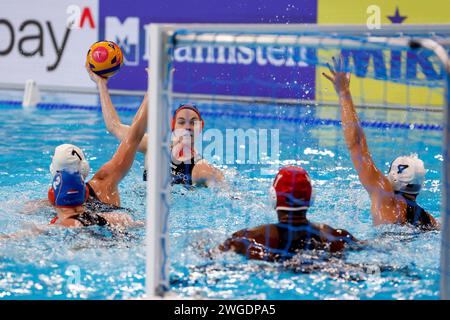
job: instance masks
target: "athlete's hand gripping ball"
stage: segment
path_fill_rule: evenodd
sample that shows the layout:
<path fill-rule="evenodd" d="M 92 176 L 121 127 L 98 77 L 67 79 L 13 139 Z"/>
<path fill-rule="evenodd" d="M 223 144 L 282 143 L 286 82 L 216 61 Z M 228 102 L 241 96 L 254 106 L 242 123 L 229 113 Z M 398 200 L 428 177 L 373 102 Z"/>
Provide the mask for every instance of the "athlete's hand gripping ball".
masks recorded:
<path fill-rule="evenodd" d="M 118 45 L 111 41 L 100 41 L 93 44 L 90 48 L 87 54 L 86 66 L 94 73 L 99 76 L 104 78 L 108 78 L 112 76 L 119 71 L 123 63 L 123 55 L 121 50 Z"/>

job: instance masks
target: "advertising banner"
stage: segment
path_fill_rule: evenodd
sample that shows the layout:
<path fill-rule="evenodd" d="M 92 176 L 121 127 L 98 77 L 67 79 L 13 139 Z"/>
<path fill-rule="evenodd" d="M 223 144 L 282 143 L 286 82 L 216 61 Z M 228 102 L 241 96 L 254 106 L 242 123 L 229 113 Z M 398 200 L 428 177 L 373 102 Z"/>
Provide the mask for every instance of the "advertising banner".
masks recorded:
<path fill-rule="evenodd" d="M 336 52 L 350 57 L 350 63 L 354 66 L 355 74 L 351 83 L 352 92 L 363 92 L 360 97 L 367 102 L 379 101 L 383 98 L 386 103 L 405 106 L 421 106 L 442 108 L 443 102 L 443 88 L 433 86 L 436 82 L 444 79 L 444 72 L 439 62 L 432 57 L 432 53 L 424 51 L 404 53 L 402 54 L 395 50 L 388 49 L 384 50 L 362 51 L 358 55 L 348 51 Z M 380 16 L 380 23 L 386 25 L 397 25 L 450 23 L 450 15 L 446 14 L 450 11 L 450 2 L 446 0 L 417 1 L 403 0 L 392 1 L 388 0 L 361 0 L 357 1 L 349 0 L 339 1 L 339 6 L 335 0 L 320 0 L 318 4 L 318 24 L 366 24 L 370 12 L 369 7 L 376 8 Z M 323 101 L 337 102 L 337 98 L 329 81 L 322 81 L 322 73 L 327 68 L 317 68 L 316 75 L 316 91 L 332 93 L 321 97 Z M 377 77 L 383 79 L 388 78 L 392 81 L 381 81 L 364 77 L 369 67 L 373 68 Z M 416 86 L 410 85 L 418 80 L 422 82 L 422 86 Z"/>
<path fill-rule="evenodd" d="M 379 6 L 382 24 L 450 23 L 448 12 L 450 2 L 446 0 L 415 1 L 363 0 L 307 0 L 303 1 L 281 0 L 244 0 L 240 2 L 209 0 L 126 1 L 112 0 L 42 0 L 38 1 L 20 0 L 2 0 L 0 4 L 0 83 L 23 85 L 27 79 L 35 79 L 39 85 L 63 86 L 81 88 L 94 88 L 84 69 L 85 57 L 89 46 L 96 41 L 105 39 L 115 41 L 121 48 L 124 54 L 124 65 L 119 73 L 109 80 L 110 89 L 133 90 L 146 90 L 147 84 L 145 69 L 148 65 L 148 24 L 152 22 L 167 23 L 267 23 L 282 24 L 305 23 L 334 24 L 367 24 L 369 6 Z M 199 44 L 190 46 L 177 46 L 174 55 L 174 91 L 182 93 L 248 96 L 272 98 L 311 99 L 336 102 L 336 98 L 330 85 L 321 79 L 323 68 L 310 66 L 307 62 L 320 52 L 311 49 L 278 45 L 268 46 L 241 46 L 234 48 Z M 359 55 L 347 54 L 357 70 L 352 84 L 354 92 L 363 92 L 365 101 L 377 100 L 384 96 L 387 103 L 421 105 L 425 104 L 440 105 L 442 98 L 440 90 L 430 98 L 429 89 L 404 85 L 417 78 L 434 81 L 443 76 L 439 66 L 432 64 L 428 56 L 400 55 L 394 51 L 381 54 L 374 52 L 363 52 Z M 363 78 L 369 68 L 374 68 L 376 73 L 395 78 L 392 82 Z M 380 61 L 381 56 L 388 57 Z"/>
<path fill-rule="evenodd" d="M 114 41 L 120 45 L 124 53 L 125 63 L 120 75 L 110 79 L 110 87 L 114 89 L 145 90 L 148 85 L 144 70 L 147 65 L 148 39 L 146 25 L 152 22 L 175 23 L 296 23 L 316 23 L 317 11 L 317 0 L 301 1 L 301 5 L 289 0 L 272 1 L 268 0 L 246 0 L 239 2 L 200 0 L 187 1 L 177 0 L 170 0 L 163 2 L 151 2 L 140 0 L 131 2 L 100 0 L 100 11 L 99 38 Z M 263 47 L 244 46 L 232 49 L 214 46 L 187 46 L 178 48 L 174 53 L 174 91 L 179 92 L 207 94 L 309 99 L 314 97 L 315 68 L 307 65 L 304 61 L 306 56 L 314 54 L 313 50 L 281 46 Z M 248 79 L 257 79 L 262 85 L 256 86 Z"/>
<path fill-rule="evenodd" d="M 0 5 L 0 82 L 22 85 L 29 79 L 35 79 L 39 85 L 82 87 L 93 87 L 94 85 L 87 75 L 84 66 L 88 47 L 98 39 L 98 0 L 41 0 L 37 1 L 17 0 L 1 0 Z"/>

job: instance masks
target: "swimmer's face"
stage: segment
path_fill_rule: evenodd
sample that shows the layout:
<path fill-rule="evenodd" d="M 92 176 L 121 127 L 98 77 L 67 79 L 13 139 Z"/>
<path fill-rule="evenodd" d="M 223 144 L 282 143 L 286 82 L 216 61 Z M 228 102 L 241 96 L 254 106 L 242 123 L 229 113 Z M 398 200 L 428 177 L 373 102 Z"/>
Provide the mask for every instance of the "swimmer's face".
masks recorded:
<path fill-rule="evenodd" d="M 174 130 L 181 129 L 183 129 L 190 130 L 191 134 L 191 136 L 194 136 L 194 132 L 200 132 L 201 130 L 201 120 L 196 112 L 192 110 L 188 109 L 184 109 L 177 112 L 175 123 Z"/>

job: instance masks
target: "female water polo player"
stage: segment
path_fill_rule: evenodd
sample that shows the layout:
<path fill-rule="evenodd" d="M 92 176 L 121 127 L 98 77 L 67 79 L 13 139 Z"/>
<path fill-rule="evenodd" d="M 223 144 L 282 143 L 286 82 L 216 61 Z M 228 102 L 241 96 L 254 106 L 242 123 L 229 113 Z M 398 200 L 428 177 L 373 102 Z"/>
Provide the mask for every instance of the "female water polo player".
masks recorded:
<path fill-rule="evenodd" d="M 87 174 L 88 169 L 86 161 L 84 164 L 77 161 L 67 163 L 67 169 L 62 169 L 55 172 L 51 187 L 48 192 L 48 200 L 53 205 L 56 210 L 57 214 L 46 227 L 40 227 L 36 226 L 32 229 L 7 235 L 0 234 L 0 240 L 5 239 L 12 239 L 36 235 L 45 232 L 49 226 L 58 226 L 71 228 L 76 227 L 103 226 L 108 226 L 114 228 L 118 228 L 138 226 L 142 226 L 144 222 L 135 222 L 127 213 L 109 212 L 104 212 L 100 209 L 103 203 L 99 206 L 92 203 L 96 201 L 95 193 L 92 199 L 89 194 L 94 191 L 85 183 L 84 178 Z M 70 145 L 63 145 L 65 150 L 70 150 L 81 155 L 81 150 L 74 146 Z"/>
<path fill-rule="evenodd" d="M 120 208 L 114 206 L 110 206 L 103 210 L 105 206 L 102 202 L 99 203 L 95 193 L 90 198 L 90 193 L 95 191 L 89 185 L 85 183 L 82 175 L 80 172 L 64 169 L 57 172 L 54 177 L 52 185 L 49 191 L 49 200 L 54 206 L 57 212 L 57 216 L 50 222 L 50 225 L 57 225 L 65 227 L 84 227 L 96 225 L 99 226 L 124 227 L 143 225 L 143 222 L 135 222 L 128 214 L 115 212 Z"/>
<path fill-rule="evenodd" d="M 338 59 L 333 58 L 334 68 L 328 65 L 331 75 L 323 73 L 324 76 L 332 82 L 338 95 L 341 108 L 341 117 L 344 136 L 351 156 L 352 161 L 361 182 L 371 197 L 371 212 L 374 224 L 409 224 L 424 230 L 434 230 L 439 229 L 439 224 L 433 217 L 417 204 L 416 199 L 424 183 L 425 171 L 423 162 L 415 156 L 401 156 L 395 159 L 391 164 L 387 177 L 376 167 L 369 151 L 364 132 L 360 125 L 350 91 L 350 73 L 344 73 L 344 61 L 342 57 Z"/>
<path fill-rule="evenodd" d="M 211 165 L 196 152 L 194 146 L 195 140 L 199 133 L 203 128 L 204 122 L 198 109 L 194 105 L 183 104 L 174 113 L 171 126 L 173 136 L 171 148 L 172 159 L 171 163 L 172 183 L 176 184 L 195 185 L 211 185 L 222 182 L 224 179 L 223 173 L 219 170 Z M 121 123 L 120 119 L 112 103 L 107 86 L 107 79 L 99 76 L 94 73 L 87 67 L 87 71 L 92 79 L 98 86 L 104 120 L 108 131 L 121 141 L 125 138 L 130 127 Z M 147 160 L 147 134 L 145 134 L 138 147 L 138 151 L 144 153 Z M 142 104 L 148 103 L 147 93 L 144 97 Z M 144 181 L 147 177 L 147 169 L 144 172 Z M 145 159 L 145 167 L 147 162 Z"/>
<path fill-rule="evenodd" d="M 120 206 L 120 199 L 118 185 L 128 172 L 132 165 L 140 142 L 146 132 L 147 124 L 148 104 L 142 103 L 136 115 L 135 120 L 122 141 L 113 157 L 96 172 L 91 180 L 84 185 L 84 181 L 88 176 L 90 168 L 82 150 L 76 146 L 69 144 L 64 144 L 56 147 L 50 168 L 51 173 L 54 178 L 49 194 L 49 203 L 57 209 L 58 215 L 51 223 L 55 224 L 71 225 L 78 224 L 88 225 L 93 224 L 103 225 L 107 224 L 114 225 L 126 225 L 135 224 L 127 214 L 112 214 L 112 212 L 124 210 Z M 71 222 L 64 222 L 68 216 Z M 70 203 L 71 196 L 75 199 Z M 86 194 L 86 198 L 81 196 Z"/>
<path fill-rule="evenodd" d="M 365 242 L 355 239 L 348 231 L 341 229 L 335 229 L 325 224 L 318 224 L 308 221 L 306 214 L 311 204 L 312 198 L 312 187 L 310 177 L 302 167 L 289 166 L 280 169 L 274 180 L 270 193 L 271 200 L 278 216 L 278 223 L 262 225 L 251 229 L 244 229 L 235 233 L 218 248 L 222 251 L 234 251 L 244 255 L 251 259 L 275 261 L 290 258 L 302 250 L 326 250 L 330 252 L 340 252 L 347 247 L 358 248 Z"/>

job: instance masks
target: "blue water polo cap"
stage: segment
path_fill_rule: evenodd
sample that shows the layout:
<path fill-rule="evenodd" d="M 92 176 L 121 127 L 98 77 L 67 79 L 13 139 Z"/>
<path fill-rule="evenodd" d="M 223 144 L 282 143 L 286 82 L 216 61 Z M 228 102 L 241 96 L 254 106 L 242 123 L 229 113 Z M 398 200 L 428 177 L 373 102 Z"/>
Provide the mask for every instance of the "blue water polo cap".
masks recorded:
<path fill-rule="evenodd" d="M 75 207 L 83 204 L 88 196 L 88 192 L 83 178 L 80 172 L 71 172 L 64 170 L 62 170 L 57 172 L 53 179 L 52 185 L 49 191 L 49 195 L 48 195 L 50 202 L 54 204 L 57 207 Z"/>

